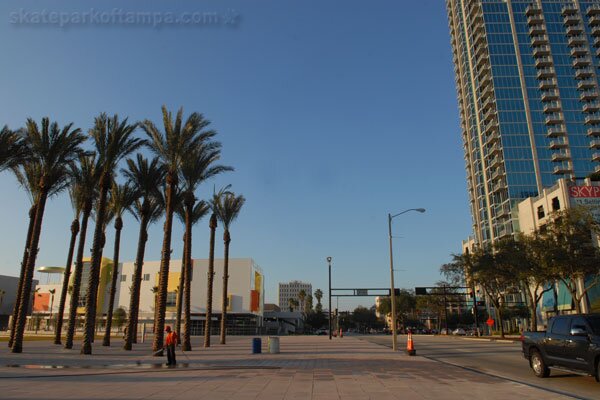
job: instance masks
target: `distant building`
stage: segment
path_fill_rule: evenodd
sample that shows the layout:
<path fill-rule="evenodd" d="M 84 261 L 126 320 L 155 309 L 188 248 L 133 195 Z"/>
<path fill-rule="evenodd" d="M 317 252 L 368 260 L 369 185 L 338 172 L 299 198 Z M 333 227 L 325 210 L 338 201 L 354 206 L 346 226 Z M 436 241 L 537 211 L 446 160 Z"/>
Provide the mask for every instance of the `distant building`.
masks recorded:
<path fill-rule="evenodd" d="M 259 266 L 250 258 L 229 259 L 228 304 L 228 325 L 227 330 L 229 334 L 256 334 L 262 326 L 264 295 L 264 276 Z M 191 335 L 203 335 L 206 306 L 208 259 L 193 259 L 191 289 Z M 160 265 L 160 261 L 144 261 L 141 279 L 139 318 L 140 328 L 145 323 L 149 331 L 152 327 L 155 307 L 155 289 L 158 285 Z M 35 300 L 34 308 L 36 315 L 50 316 L 57 312 L 62 283 L 62 274 L 58 274 L 51 284 L 40 285 Z M 134 262 L 126 262 L 119 265 L 117 288 L 115 299 L 115 308 L 123 308 L 129 316 L 130 290 L 133 283 Z M 181 260 L 171 260 L 167 288 L 166 320 L 168 324 L 173 324 L 176 316 L 177 295 L 182 264 Z M 221 311 L 222 293 L 223 259 L 215 259 L 215 271 L 213 287 L 213 301 L 212 333 L 217 334 L 220 328 L 219 323 Z M 112 261 L 103 258 L 97 308 L 99 318 L 106 317 L 112 270 Z M 84 277 L 89 268 L 89 258 L 84 261 Z M 80 301 L 78 311 L 82 315 L 85 311 L 85 305 Z M 87 280 L 83 280 L 81 285 L 87 287 Z M 54 296 L 50 295 L 50 289 L 55 289 Z M 67 296 L 67 305 L 71 297 Z M 82 292 L 87 289 L 82 287 Z"/>
<path fill-rule="evenodd" d="M 279 303 L 279 307 L 284 310 L 289 310 L 289 299 L 293 299 L 298 301 L 299 307 L 296 309 L 299 311 L 304 311 L 304 304 L 300 301 L 299 294 L 301 290 L 305 290 L 306 296 L 312 295 L 312 284 L 295 280 L 288 283 L 279 283 L 278 294 Z"/>
<path fill-rule="evenodd" d="M 19 278 L 10 276 L 0 275 L 0 330 L 4 330 L 8 329 L 8 324 L 14 308 L 16 299 L 16 294 Z M 31 292 L 33 297 L 38 282 L 37 280 L 33 280 Z M 29 314 L 31 311 L 33 301 L 29 301 Z"/>

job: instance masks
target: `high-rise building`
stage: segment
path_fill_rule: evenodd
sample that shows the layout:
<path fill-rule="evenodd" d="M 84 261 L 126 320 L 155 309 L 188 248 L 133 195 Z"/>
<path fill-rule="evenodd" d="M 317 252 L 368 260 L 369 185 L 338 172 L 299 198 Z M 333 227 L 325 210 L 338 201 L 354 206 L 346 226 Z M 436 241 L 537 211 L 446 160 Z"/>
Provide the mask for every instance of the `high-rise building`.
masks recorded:
<path fill-rule="evenodd" d="M 291 281 L 288 283 L 279 283 L 278 291 L 279 305 L 280 309 L 288 310 L 290 306 L 289 305 L 289 299 L 292 299 L 298 301 L 298 307 L 296 307 L 296 311 L 304 311 L 304 305 L 299 296 L 300 291 L 304 290 L 306 296 L 312 295 L 312 284 L 304 282 L 298 281 Z"/>
<path fill-rule="evenodd" d="M 598 75 L 600 48 L 600 1 L 560 0 L 447 0 L 447 4 L 468 184 L 475 242 L 490 242 L 519 230 L 516 208 L 519 200 L 542 193 L 542 188 L 552 186 L 560 178 L 572 179 L 583 178 L 600 169 L 600 110 Z"/>

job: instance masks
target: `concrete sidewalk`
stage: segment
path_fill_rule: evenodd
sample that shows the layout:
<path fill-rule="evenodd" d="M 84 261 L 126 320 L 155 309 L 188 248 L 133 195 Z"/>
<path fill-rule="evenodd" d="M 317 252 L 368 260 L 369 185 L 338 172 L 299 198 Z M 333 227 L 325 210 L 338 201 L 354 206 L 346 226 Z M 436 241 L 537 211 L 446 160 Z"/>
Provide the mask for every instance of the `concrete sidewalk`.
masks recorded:
<path fill-rule="evenodd" d="M 200 338 L 194 341 L 195 350 L 185 354 L 178 350 L 178 368 L 163 367 L 164 358 L 151 357 L 150 343 L 136 345 L 134 352 L 126 352 L 120 349 L 120 341 L 115 342 L 112 348 L 94 347 L 94 356 L 81 356 L 78 349 L 68 351 L 46 342 L 27 342 L 24 354 L 14 355 L 0 348 L 0 398 L 5 399 L 160 399 L 316 399 L 378 399 L 509 399 L 553 399 L 566 398 L 551 392 L 449 366 L 420 357 L 408 357 L 401 353 L 393 354 L 388 348 L 353 337 L 331 340 L 321 336 L 281 337 L 281 354 L 250 354 L 251 337 L 231 337 L 227 346 L 215 345 L 208 349 L 200 348 Z M 263 337 L 263 352 L 267 348 Z"/>

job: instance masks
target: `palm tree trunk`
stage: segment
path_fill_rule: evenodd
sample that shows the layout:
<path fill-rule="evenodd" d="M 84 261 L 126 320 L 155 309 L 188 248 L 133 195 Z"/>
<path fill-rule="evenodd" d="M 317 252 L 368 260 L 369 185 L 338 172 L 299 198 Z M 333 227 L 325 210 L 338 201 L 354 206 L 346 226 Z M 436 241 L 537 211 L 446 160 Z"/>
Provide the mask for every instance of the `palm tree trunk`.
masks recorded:
<path fill-rule="evenodd" d="M 173 215 L 173 200 L 177 183 L 177 178 L 176 173 L 169 173 L 167 177 L 166 202 L 166 217 L 164 225 L 164 234 L 162 250 L 161 264 L 159 274 L 159 284 L 157 309 L 154 326 L 154 332 L 153 351 L 156 356 L 162 356 L 164 333 L 167 294 L 169 269 L 171 249 L 171 242 Z"/>
<path fill-rule="evenodd" d="M 191 344 L 191 288 L 192 266 L 192 231 L 191 214 L 191 207 L 190 211 L 186 213 L 186 242 L 185 246 L 187 251 L 186 253 L 183 294 L 184 294 L 184 329 L 182 347 L 183 351 L 192 351 Z"/>
<path fill-rule="evenodd" d="M 15 305 L 13 311 L 12 318 L 10 326 L 10 335 L 8 343 L 8 347 L 11 348 L 14 340 L 15 329 L 16 325 L 16 321 L 18 317 L 18 306 L 21 301 L 21 294 L 25 272 L 28 257 L 29 253 L 29 246 L 31 239 L 33 231 L 35 219 L 36 208 L 34 203 L 29 211 L 29 223 L 23 255 L 20 274 L 16 294 Z"/>
<path fill-rule="evenodd" d="M 222 306 L 222 313 L 220 327 L 220 344 L 226 344 L 226 321 L 227 317 L 228 297 L 228 266 L 229 252 L 230 236 L 229 231 L 226 227 L 224 234 L 224 262 L 223 283 Z"/>
<path fill-rule="evenodd" d="M 122 219 L 119 215 L 115 220 L 115 236 L 114 245 L 113 268 L 111 280 L 111 285 L 109 299 L 109 303 L 107 315 L 106 327 L 102 345 L 105 346 L 110 346 L 110 338 L 112 325 L 112 321 L 116 292 L 119 264 L 120 240 L 121 232 L 123 225 Z"/>
<path fill-rule="evenodd" d="M 81 354 L 92 354 L 92 343 L 94 340 L 97 309 L 97 300 L 100 272 L 102 253 L 104 242 L 104 222 L 106 214 L 108 191 L 111 180 L 109 174 L 104 174 L 100 181 L 100 190 L 97 210 L 96 215 L 96 223 L 94 233 L 90 272 L 88 282 L 88 289 L 86 295 L 86 306 L 84 332 L 83 342 L 81 350 Z"/>
<path fill-rule="evenodd" d="M 124 350 L 132 350 L 132 344 L 137 334 L 137 323 L 139 312 L 139 303 L 141 282 L 146 243 L 148 235 L 147 236 L 148 216 L 143 215 L 141 219 L 137 252 L 135 264 L 135 268 L 132 283 L 129 312 L 129 317 L 127 327 L 127 332 L 124 345 Z"/>
<path fill-rule="evenodd" d="M 55 330 L 54 344 L 61 345 L 61 337 L 65 306 L 71 272 L 74 251 L 77 237 L 80 227 L 78 218 L 73 220 L 71 227 L 71 237 L 69 247 L 67 260 L 64 273 L 59 305 Z"/>
<path fill-rule="evenodd" d="M 175 331 L 179 336 L 181 333 L 182 308 L 184 278 L 186 267 L 185 269 L 187 258 L 187 244 L 186 240 L 187 234 L 187 227 L 183 239 L 184 244 L 183 247 L 183 253 L 178 288 L 176 306 L 176 318 Z"/>
<path fill-rule="evenodd" d="M 83 263 L 83 257 L 85 249 L 85 243 L 87 232 L 87 227 L 92 205 L 90 200 L 85 206 L 83 211 L 78 246 L 75 270 L 73 277 L 73 289 L 71 295 L 71 299 L 69 311 L 69 317 L 65 346 L 66 349 L 72 349 L 74 336 L 77 322 L 77 312 L 82 275 Z"/>
<path fill-rule="evenodd" d="M 31 295 L 32 282 L 38 250 L 39 241 L 41 234 L 41 230 L 48 192 L 47 188 L 42 184 L 40 190 L 40 194 L 36 209 L 34 226 L 31 239 L 26 267 L 24 273 L 17 319 L 15 327 L 15 334 L 11 351 L 14 353 L 22 353 L 23 336 L 27 317 L 27 313 L 29 309 L 29 302 Z"/>
<path fill-rule="evenodd" d="M 206 314 L 204 338 L 204 347 L 210 347 L 210 337 L 212 321 L 212 303 L 213 291 L 214 269 L 215 232 L 217 225 L 217 219 L 216 214 L 212 213 L 209 224 L 210 230 L 210 244 L 208 265 L 207 294 L 207 301 Z"/>

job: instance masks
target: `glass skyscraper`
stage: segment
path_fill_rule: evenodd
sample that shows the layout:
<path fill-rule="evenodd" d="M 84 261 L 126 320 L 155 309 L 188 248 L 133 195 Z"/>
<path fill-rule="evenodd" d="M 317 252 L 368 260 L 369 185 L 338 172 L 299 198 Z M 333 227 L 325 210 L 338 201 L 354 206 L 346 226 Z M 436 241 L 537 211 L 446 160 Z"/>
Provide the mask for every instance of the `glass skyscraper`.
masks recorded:
<path fill-rule="evenodd" d="M 540 193 L 543 187 L 552 186 L 559 178 L 578 179 L 600 170 L 600 108 L 598 76 L 600 61 L 600 1 L 558 0 L 447 0 L 447 4 L 471 210 L 476 243 L 485 243 L 511 234 L 519 228 L 514 209 L 520 200 Z"/>

